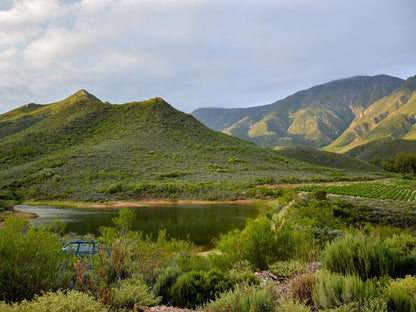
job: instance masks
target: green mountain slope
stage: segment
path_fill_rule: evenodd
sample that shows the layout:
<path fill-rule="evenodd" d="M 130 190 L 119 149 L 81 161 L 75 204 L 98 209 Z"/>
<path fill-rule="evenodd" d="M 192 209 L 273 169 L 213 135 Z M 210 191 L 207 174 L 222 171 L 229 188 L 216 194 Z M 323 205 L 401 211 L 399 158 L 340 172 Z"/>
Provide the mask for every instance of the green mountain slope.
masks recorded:
<path fill-rule="evenodd" d="M 158 98 L 145 101 L 116 105 L 103 102 L 84 90 L 82 90 L 62 101 L 46 105 L 29 104 L 0 116 L 0 189 L 22 192 L 26 198 L 86 200 L 90 201 L 155 197 L 189 197 L 209 199 L 222 198 L 240 198 L 256 196 L 256 183 L 265 177 L 276 181 L 296 175 L 301 181 L 318 177 L 323 179 L 332 178 L 334 171 L 291 160 L 272 150 L 259 147 L 251 143 L 207 128 L 190 115 L 177 111 L 162 99 Z M 352 166 L 349 171 L 341 170 L 341 175 L 347 177 L 369 175 L 361 168 Z"/>
<path fill-rule="evenodd" d="M 372 172 L 379 172 L 382 170 L 380 168 L 373 165 L 366 161 L 359 159 L 355 158 L 356 155 L 346 155 L 329 152 L 324 151 L 306 147 L 295 147 L 293 148 L 287 148 L 279 149 L 278 153 L 284 157 L 290 159 L 315 165 L 324 167 L 341 169 L 348 170 L 352 168 L 357 171 Z"/>
<path fill-rule="evenodd" d="M 351 149 L 344 154 L 349 156 L 358 158 L 367 161 L 369 161 L 377 157 L 383 159 L 394 159 L 397 153 L 403 152 L 403 153 L 416 155 L 416 140 L 393 139 L 390 137 L 388 138 L 377 139 L 365 144 L 356 147 Z"/>
<path fill-rule="evenodd" d="M 359 115 L 354 120 L 345 132 L 336 140 L 331 144 L 324 148 L 326 150 L 340 152 L 345 152 L 361 145 L 363 145 L 375 140 L 386 138 L 412 140 L 416 139 L 416 76 L 408 79 L 403 85 L 387 96 L 375 102 Z"/>
<path fill-rule="evenodd" d="M 334 81 L 302 91 L 269 105 L 244 109 L 229 110 L 213 109 L 204 109 L 196 110 L 192 114 L 202 122 L 209 126 L 228 134 L 252 141 L 259 145 L 266 146 L 297 146 L 301 145 L 313 147 L 321 147 L 329 144 L 335 140 L 349 127 L 350 123 L 373 103 L 389 94 L 403 83 L 403 79 L 382 75 L 372 77 L 362 76 Z"/>

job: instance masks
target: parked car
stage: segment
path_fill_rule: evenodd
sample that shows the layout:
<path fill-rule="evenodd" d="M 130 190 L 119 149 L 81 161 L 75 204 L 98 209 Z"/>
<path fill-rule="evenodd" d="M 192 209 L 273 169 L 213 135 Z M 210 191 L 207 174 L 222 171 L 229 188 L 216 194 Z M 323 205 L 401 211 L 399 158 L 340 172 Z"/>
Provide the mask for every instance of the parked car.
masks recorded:
<path fill-rule="evenodd" d="M 68 254 L 73 255 L 71 254 L 80 255 L 92 255 L 97 253 L 97 242 L 95 241 L 87 241 L 80 240 L 76 241 L 72 241 L 65 244 L 62 248 L 62 250 Z"/>

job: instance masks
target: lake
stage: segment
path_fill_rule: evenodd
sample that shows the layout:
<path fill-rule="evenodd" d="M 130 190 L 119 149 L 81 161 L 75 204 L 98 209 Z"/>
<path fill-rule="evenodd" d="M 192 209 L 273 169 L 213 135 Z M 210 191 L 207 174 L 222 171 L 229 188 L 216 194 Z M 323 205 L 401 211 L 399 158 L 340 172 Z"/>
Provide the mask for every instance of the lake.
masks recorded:
<path fill-rule="evenodd" d="M 171 237 L 179 239 L 185 239 L 189 236 L 190 240 L 199 246 L 211 247 L 213 238 L 218 237 L 220 233 L 225 233 L 236 228 L 240 229 L 244 228 L 248 218 L 254 218 L 258 215 L 258 211 L 254 205 L 222 204 L 217 204 L 213 205 L 180 205 L 160 206 L 138 207 L 130 208 L 136 212 L 136 218 L 134 223 L 133 230 L 139 230 L 146 234 L 151 234 L 155 235 L 162 229 L 166 229 L 167 234 Z M 14 208 L 25 212 L 36 213 L 39 217 L 31 220 L 33 225 L 47 224 L 52 220 L 58 219 L 67 224 L 66 229 L 66 233 L 73 232 L 84 235 L 83 234 L 91 233 L 95 235 L 99 235 L 99 226 L 113 226 L 112 219 L 118 216 L 119 209 L 115 208 L 86 209 L 61 207 L 41 206 L 18 205 Z"/>

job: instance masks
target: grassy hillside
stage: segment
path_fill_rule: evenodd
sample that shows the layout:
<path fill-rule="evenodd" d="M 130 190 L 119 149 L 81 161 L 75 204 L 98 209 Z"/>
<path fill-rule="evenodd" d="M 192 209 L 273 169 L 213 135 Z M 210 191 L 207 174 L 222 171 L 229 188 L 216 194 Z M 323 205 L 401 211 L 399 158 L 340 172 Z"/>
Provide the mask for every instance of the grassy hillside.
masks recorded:
<path fill-rule="evenodd" d="M 349 170 L 353 167 L 355 171 L 370 172 L 381 172 L 380 168 L 372 165 L 366 161 L 364 161 L 348 155 L 342 155 L 330 152 L 323 151 L 306 147 L 296 147 L 294 148 L 287 148 L 279 149 L 278 153 L 284 157 L 290 159 L 315 165 L 324 167 L 342 169 Z"/>
<path fill-rule="evenodd" d="M 376 157 L 383 159 L 394 159 L 397 153 L 403 152 L 403 153 L 416 155 L 416 140 L 409 140 L 386 138 L 378 139 L 362 145 L 353 148 L 344 154 L 361 159 L 366 161 L 370 161 Z"/>
<path fill-rule="evenodd" d="M 206 109 L 194 111 L 193 115 L 208 126 L 240 138 L 251 141 L 263 146 L 302 146 L 321 147 L 329 144 L 338 138 L 349 126 L 352 121 L 373 103 L 389 94 L 403 83 L 403 79 L 382 75 L 372 77 L 362 76 L 334 81 L 302 91 L 269 105 L 236 110 Z"/>
<path fill-rule="evenodd" d="M 375 140 L 392 138 L 393 139 L 405 139 L 412 140 L 416 139 L 416 76 L 410 78 L 399 88 L 387 96 L 374 103 L 354 120 L 345 132 L 335 141 L 323 149 L 330 151 L 345 152 L 361 145 L 363 145 Z"/>
<path fill-rule="evenodd" d="M 157 98 L 146 101 L 115 105 L 105 103 L 83 90 L 62 101 L 46 105 L 32 105 L 20 108 L 0 116 L 0 127 L 5 135 L 0 140 L 0 189 L 6 190 L 21 191 L 26 198 L 51 199 L 100 200 L 122 199 L 148 197 L 190 197 L 210 199 L 258 196 L 255 185 L 263 179 L 279 180 L 295 176 L 302 180 L 309 180 L 314 178 L 331 179 L 336 172 L 287 159 L 275 151 L 259 147 L 251 143 L 212 130 L 204 126 L 192 116 L 177 111 L 162 99 Z M 336 175 L 346 177 L 369 175 L 363 172 L 357 174 L 353 169 Z"/>

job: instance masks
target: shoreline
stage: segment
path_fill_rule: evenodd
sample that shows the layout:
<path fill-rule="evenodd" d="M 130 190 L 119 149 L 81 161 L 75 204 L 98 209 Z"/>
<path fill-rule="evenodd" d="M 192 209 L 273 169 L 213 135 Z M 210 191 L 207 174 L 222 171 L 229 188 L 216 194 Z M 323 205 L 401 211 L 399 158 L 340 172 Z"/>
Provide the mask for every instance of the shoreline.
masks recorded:
<path fill-rule="evenodd" d="M 38 217 L 38 215 L 34 213 L 29 213 L 23 212 L 19 210 L 16 209 L 5 214 L 2 216 L 7 217 L 7 215 L 14 215 L 18 218 L 27 219 L 34 219 Z M 0 223 L 0 228 L 3 228 L 4 226 L 4 220 L 1 220 Z"/>
<path fill-rule="evenodd" d="M 33 206 L 37 205 L 52 206 L 56 206 L 72 208 L 89 208 L 94 209 L 117 208 L 132 208 L 137 207 L 160 206 L 190 205 L 210 205 L 227 204 L 246 205 L 250 204 L 263 202 L 267 202 L 269 200 L 251 199 L 230 200 L 218 201 L 196 200 L 164 200 L 146 199 L 148 200 L 126 201 L 114 201 L 101 203 L 91 202 L 83 202 L 61 201 L 54 201 L 48 200 L 42 201 L 28 200 L 20 204 L 29 205 Z"/>

